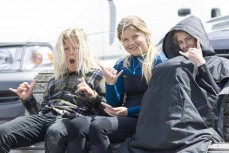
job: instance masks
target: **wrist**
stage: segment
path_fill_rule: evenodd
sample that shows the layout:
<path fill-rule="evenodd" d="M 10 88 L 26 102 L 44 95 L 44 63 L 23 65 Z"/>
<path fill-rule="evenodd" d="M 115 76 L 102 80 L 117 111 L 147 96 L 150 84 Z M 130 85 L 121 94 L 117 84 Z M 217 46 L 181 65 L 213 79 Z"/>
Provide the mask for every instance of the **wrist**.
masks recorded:
<path fill-rule="evenodd" d="M 20 98 L 21 103 L 22 102 L 26 102 L 28 101 L 33 97 L 27 97 L 29 98 Z"/>
<path fill-rule="evenodd" d="M 111 82 L 107 82 L 107 81 L 105 82 L 109 85 L 114 85 L 116 83 Z"/>
<path fill-rule="evenodd" d="M 94 89 L 92 93 L 93 94 L 89 97 L 90 101 L 91 99 L 95 99 L 95 98 L 97 95 L 96 91 Z"/>
<path fill-rule="evenodd" d="M 106 84 L 110 86 L 114 86 L 116 82 L 111 82 L 105 81 Z"/>
<path fill-rule="evenodd" d="M 197 67 L 198 67 L 206 63 L 207 62 L 203 59 L 200 60 L 200 61 L 196 63 Z"/>

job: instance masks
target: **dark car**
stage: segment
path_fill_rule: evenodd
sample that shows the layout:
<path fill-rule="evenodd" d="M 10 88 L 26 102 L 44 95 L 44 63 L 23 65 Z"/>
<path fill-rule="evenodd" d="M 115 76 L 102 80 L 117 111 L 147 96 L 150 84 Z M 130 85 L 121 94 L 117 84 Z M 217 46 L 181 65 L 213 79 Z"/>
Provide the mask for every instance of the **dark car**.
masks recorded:
<path fill-rule="evenodd" d="M 208 33 L 208 36 L 213 47 L 214 48 L 217 55 L 229 59 L 229 29 L 223 29 L 225 30 L 215 31 Z"/>
<path fill-rule="evenodd" d="M 214 48 L 217 55 L 229 59 L 229 29 L 225 29 L 223 30 L 210 32 L 209 31 L 208 36 L 213 47 Z"/>
<path fill-rule="evenodd" d="M 229 24 L 228 23 L 227 27 L 224 21 L 224 27 L 221 29 L 218 28 L 218 30 L 211 30 L 211 31 L 207 33 L 210 41 L 215 51 L 217 56 L 224 57 L 228 59 L 229 59 L 229 29 L 227 28 Z M 228 95 L 227 98 L 224 109 L 224 139 L 226 143 L 210 145 L 212 146 L 209 149 L 209 153 L 228 152 L 229 152 L 229 143 L 228 145 L 229 139 L 229 100 Z M 229 90 L 227 87 L 227 91 L 229 95 Z M 219 25 L 221 25 L 220 23 Z"/>
<path fill-rule="evenodd" d="M 229 22 L 229 15 L 224 16 L 218 17 L 212 19 L 208 21 L 204 24 L 206 30 L 210 41 L 213 47 L 214 48 L 217 55 L 222 57 L 229 58 Z"/>
<path fill-rule="evenodd" d="M 229 15 L 225 15 L 225 16 L 216 17 L 209 20 L 204 23 L 205 28 L 207 32 L 216 31 L 220 30 L 227 29 L 229 28 Z"/>
<path fill-rule="evenodd" d="M 0 124 L 4 123 L 17 117 L 25 114 L 25 110 L 18 96 L 9 90 L 9 88 L 16 88 L 23 82 L 31 82 L 37 74 L 40 71 L 53 69 L 53 65 L 52 61 L 53 55 L 53 49 L 51 45 L 47 43 L 1 43 L 0 46 Z"/>

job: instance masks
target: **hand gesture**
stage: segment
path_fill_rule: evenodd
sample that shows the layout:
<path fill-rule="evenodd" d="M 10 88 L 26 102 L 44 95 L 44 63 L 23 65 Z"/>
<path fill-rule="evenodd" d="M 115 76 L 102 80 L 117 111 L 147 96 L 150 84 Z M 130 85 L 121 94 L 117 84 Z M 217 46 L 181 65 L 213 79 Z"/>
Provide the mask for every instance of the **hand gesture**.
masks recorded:
<path fill-rule="evenodd" d="M 23 102 L 24 101 L 28 100 L 28 99 L 32 94 L 33 89 L 37 81 L 37 80 L 34 79 L 31 84 L 28 84 L 28 82 L 25 82 L 21 83 L 17 89 L 9 88 L 9 90 L 17 94 L 20 98 L 20 100 L 21 98 Z"/>
<path fill-rule="evenodd" d="M 94 97 L 95 97 L 95 93 L 89 86 L 85 81 L 83 76 L 81 79 L 81 84 L 80 82 L 77 86 L 77 91 L 76 89 L 75 93 L 82 93 L 86 95 L 86 97 L 88 97 L 90 99 Z"/>
<path fill-rule="evenodd" d="M 117 75 L 117 70 L 114 70 L 116 69 L 109 67 L 110 68 L 106 68 L 101 65 L 100 66 L 102 70 L 107 84 L 112 85 L 114 85 L 116 82 L 118 78 L 123 72 L 123 70 L 121 70 Z"/>
<path fill-rule="evenodd" d="M 114 108 L 108 104 L 103 102 L 100 103 L 105 107 L 104 111 L 110 116 L 127 116 L 128 112 L 127 113 L 127 108 L 125 107 L 116 107 Z"/>
<path fill-rule="evenodd" d="M 204 60 L 203 55 L 201 47 L 199 41 L 197 41 L 197 48 L 189 48 L 187 52 L 185 52 L 179 51 L 179 53 L 187 58 L 198 66 L 200 66 L 206 63 L 205 58 Z"/>

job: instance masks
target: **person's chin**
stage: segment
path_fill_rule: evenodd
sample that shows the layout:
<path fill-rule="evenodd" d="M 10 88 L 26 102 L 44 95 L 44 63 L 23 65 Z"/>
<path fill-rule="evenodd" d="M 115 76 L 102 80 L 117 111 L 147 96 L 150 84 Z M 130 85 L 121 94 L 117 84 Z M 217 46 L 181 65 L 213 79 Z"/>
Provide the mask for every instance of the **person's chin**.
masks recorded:
<path fill-rule="evenodd" d="M 133 52 L 132 56 L 133 55 L 134 56 L 141 56 L 141 53 L 139 51 Z"/>
<path fill-rule="evenodd" d="M 78 69 L 74 66 L 76 65 L 72 65 L 68 66 L 68 71 L 70 72 L 74 72 Z"/>
<path fill-rule="evenodd" d="M 130 50 L 129 53 L 134 56 L 139 56 L 140 54 L 139 50 Z"/>
<path fill-rule="evenodd" d="M 76 72 L 76 69 L 68 69 L 68 72 Z"/>

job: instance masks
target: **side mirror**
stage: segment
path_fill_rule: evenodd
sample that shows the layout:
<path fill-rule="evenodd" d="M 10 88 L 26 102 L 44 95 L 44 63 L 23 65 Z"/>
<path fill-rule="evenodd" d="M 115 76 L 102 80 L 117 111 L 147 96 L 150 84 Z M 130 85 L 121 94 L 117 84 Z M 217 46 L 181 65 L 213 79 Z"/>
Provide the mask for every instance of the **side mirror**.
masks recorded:
<path fill-rule="evenodd" d="M 182 8 L 178 10 L 178 16 L 184 16 L 192 14 L 191 13 L 191 9 L 189 8 Z"/>

